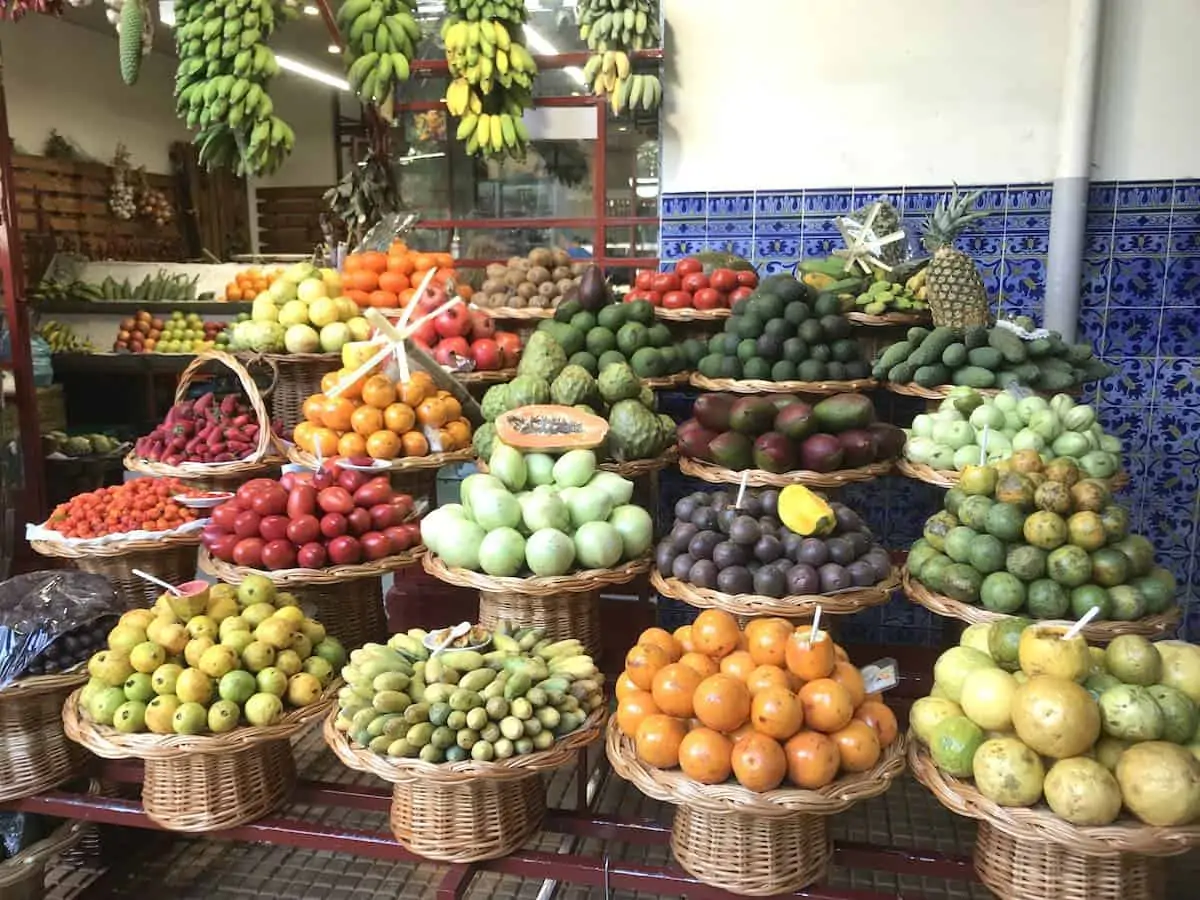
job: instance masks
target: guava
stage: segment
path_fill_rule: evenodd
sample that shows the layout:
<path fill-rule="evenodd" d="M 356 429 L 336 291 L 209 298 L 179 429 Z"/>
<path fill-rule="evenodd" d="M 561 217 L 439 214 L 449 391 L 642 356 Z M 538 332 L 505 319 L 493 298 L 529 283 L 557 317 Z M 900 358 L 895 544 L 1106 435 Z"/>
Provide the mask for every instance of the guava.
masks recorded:
<path fill-rule="evenodd" d="M 281 651 L 277 654 L 274 667 L 282 672 L 285 676 L 290 677 L 300 672 L 302 668 L 302 660 L 299 654 L 295 650 L 288 649 Z"/>
<path fill-rule="evenodd" d="M 273 724 L 282 716 L 283 706 L 279 696 L 273 693 L 264 693 L 254 694 L 244 705 L 244 713 L 248 722 L 255 726 L 265 726 Z"/>
<path fill-rule="evenodd" d="M 148 703 L 155 695 L 151 675 L 140 672 L 135 672 L 126 681 L 123 687 L 123 691 L 127 700 Z"/>
<path fill-rule="evenodd" d="M 155 697 L 147 706 L 145 713 L 145 724 L 150 731 L 156 734 L 174 734 L 173 719 L 174 715 L 181 704 L 180 700 L 172 694 L 166 694 Z"/>
<path fill-rule="evenodd" d="M 528 477 L 524 458 L 519 450 L 497 441 L 488 462 L 489 473 L 493 475 L 501 481 L 509 491 L 518 491 L 524 488 Z M 471 499 L 472 504 L 476 501 L 473 493 Z"/>
<path fill-rule="evenodd" d="M 90 697 L 87 713 L 96 723 L 103 725 L 112 725 L 116 711 L 127 702 L 123 688 L 110 686 L 98 691 Z"/>
<path fill-rule="evenodd" d="M 520 523 L 522 518 L 520 502 L 507 490 L 477 491 L 473 498 L 472 511 L 475 522 L 488 532 L 501 528 L 513 529 Z"/>
<path fill-rule="evenodd" d="M 1075 757 L 1056 761 L 1047 774 L 1043 786 L 1046 800 L 1052 811 L 1061 818 L 1076 825 L 1087 826 L 1108 825 L 1118 817 L 1122 803 L 1121 789 L 1110 770 L 1100 762 L 1086 757 Z"/>
<path fill-rule="evenodd" d="M 213 734 L 222 734 L 233 730 L 239 723 L 241 712 L 240 707 L 232 701 L 223 699 L 216 702 L 209 708 L 207 716 L 207 727 Z"/>
<path fill-rule="evenodd" d="M 149 641 L 146 641 L 135 646 L 130 652 L 129 661 L 136 673 L 150 674 L 166 662 L 166 651 L 159 645 Z"/>
<path fill-rule="evenodd" d="M 151 681 L 154 692 L 159 695 L 174 695 L 178 677 L 183 670 L 181 666 L 171 663 L 160 666 L 152 675 Z"/>
<path fill-rule="evenodd" d="M 533 532 L 526 542 L 525 550 L 526 560 L 531 571 L 538 576 L 554 576 L 566 574 L 573 567 L 575 559 L 575 545 L 570 537 L 557 529 L 544 528 Z"/>
<path fill-rule="evenodd" d="M 280 698 L 286 693 L 288 676 L 281 670 L 274 666 L 270 666 L 257 673 L 256 680 L 258 691 L 263 694 L 269 694 Z"/>
<path fill-rule="evenodd" d="M 346 652 L 344 647 L 336 637 L 330 635 L 314 645 L 313 654 L 327 661 L 334 670 L 339 670 L 346 662 Z"/>
<path fill-rule="evenodd" d="M 589 486 L 580 488 L 571 495 L 567 503 L 573 527 L 578 528 L 589 522 L 601 522 L 607 520 L 613 509 L 613 503 L 609 494 L 602 488 Z"/>
<path fill-rule="evenodd" d="M 623 548 L 623 559 L 632 560 L 644 556 L 649 550 L 653 542 L 653 522 L 649 514 L 642 507 L 626 504 L 615 507 L 607 520 L 621 536 Z"/>
<path fill-rule="evenodd" d="M 124 733 L 138 733 L 144 731 L 146 727 L 145 718 L 147 706 L 146 702 L 138 700 L 128 700 L 116 709 L 113 718 L 113 727 L 118 731 Z"/>
<path fill-rule="evenodd" d="M 246 702 L 257 690 L 257 683 L 254 675 L 244 670 L 237 669 L 227 673 L 219 679 L 217 691 L 221 699 L 240 705 Z"/>
<path fill-rule="evenodd" d="M 480 566 L 485 573 L 494 576 L 514 576 L 524 567 L 526 542 L 520 533 L 512 527 L 500 527 L 491 531 L 486 535 L 479 548 Z"/>
<path fill-rule="evenodd" d="M 552 470 L 554 481 L 561 487 L 582 487 L 587 484 L 595 472 L 597 463 L 595 454 L 592 450 L 577 449 L 566 452 L 555 462 Z"/>
<path fill-rule="evenodd" d="M 288 703 L 294 707 L 303 707 L 315 702 L 321 697 L 322 689 L 319 679 L 302 671 L 291 676 L 288 681 L 286 696 Z"/>
<path fill-rule="evenodd" d="M 609 568 L 619 563 L 623 550 L 623 542 L 620 534 L 609 522 L 591 521 L 581 525 L 574 534 L 575 556 L 583 568 Z"/>
<path fill-rule="evenodd" d="M 207 729 L 208 718 L 205 706 L 198 702 L 184 702 L 176 709 L 172 719 L 172 726 L 175 733 L 181 735 L 194 735 L 202 733 Z"/>
<path fill-rule="evenodd" d="M 182 671 L 176 681 L 176 689 L 175 693 L 183 703 L 192 703 L 206 704 L 212 699 L 214 689 L 213 680 L 199 669 L 189 668 Z"/>
<path fill-rule="evenodd" d="M 266 577 L 261 575 L 249 575 L 238 585 L 237 594 L 238 603 L 244 608 L 259 603 L 265 603 L 270 604 L 274 602 L 276 592 L 274 584 Z"/>
<path fill-rule="evenodd" d="M 1001 737 L 984 741 L 975 752 L 972 761 L 972 771 L 977 789 L 986 797 L 1001 806 L 1016 807 L 1032 806 L 1041 797 L 1045 772 L 1042 762 L 1039 756 L 1019 740 L 1013 737 Z"/>

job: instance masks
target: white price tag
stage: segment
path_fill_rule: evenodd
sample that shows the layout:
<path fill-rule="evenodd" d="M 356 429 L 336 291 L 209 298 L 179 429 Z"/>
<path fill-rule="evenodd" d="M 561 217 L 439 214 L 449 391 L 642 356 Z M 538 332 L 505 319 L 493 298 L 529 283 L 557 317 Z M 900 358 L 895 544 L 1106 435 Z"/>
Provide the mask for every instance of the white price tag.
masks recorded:
<path fill-rule="evenodd" d="M 867 665 L 861 669 L 865 692 L 869 694 L 882 692 L 898 685 L 898 666 L 894 658 L 885 658 Z"/>

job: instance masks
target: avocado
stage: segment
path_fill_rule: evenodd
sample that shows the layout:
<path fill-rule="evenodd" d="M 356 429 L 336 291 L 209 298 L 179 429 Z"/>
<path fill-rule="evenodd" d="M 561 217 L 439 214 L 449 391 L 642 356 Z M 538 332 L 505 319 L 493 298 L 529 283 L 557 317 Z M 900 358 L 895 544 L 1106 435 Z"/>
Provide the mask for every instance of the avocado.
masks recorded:
<path fill-rule="evenodd" d="M 739 315 L 735 314 L 726 320 L 723 329 L 725 332 L 733 334 L 738 334 L 744 315 Z"/>
<path fill-rule="evenodd" d="M 613 304 L 602 307 L 596 316 L 598 325 L 615 333 L 628 319 L 628 308 L 634 304 Z"/>
<path fill-rule="evenodd" d="M 563 325 L 555 323 L 558 327 L 558 333 L 553 335 L 568 357 L 575 353 L 586 349 L 586 337 L 587 333 L 570 325 Z"/>
<path fill-rule="evenodd" d="M 688 366 L 695 366 L 706 353 L 706 348 L 703 342 L 695 338 L 689 338 L 682 344 L 680 348 L 683 358 Z"/>
<path fill-rule="evenodd" d="M 808 286 L 799 281 L 792 275 L 788 273 L 776 273 L 763 280 L 759 286 L 759 290 L 767 290 L 781 298 L 787 304 L 792 304 L 808 299 L 811 291 Z"/>
<path fill-rule="evenodd" d="M 570 365 L 579 365 L 594 376 L 598 375 L 598 360 L 596 356 L 587 351 L 580 351 L 571 356 L 567 363 Z"/>
<path fill-rule="evenodd" d="M 819 431 L 835 434 L 852 429 L 864 429 L 875 420 L 875 411 L 871 401 L 868 397 L 858 394 L 838 394 L 819 401 L 813 408 Z"/>
<path fill-rule="evenodd" d="M 684 348 L 672 346 L 665 346 L 660 348 L 653 348 L 661 357 L 664 374 L 674 374 L 685 369 L 689 365 Z"/>
<path fill-rule="evenodd" d="M 640 378 L 651 378 L 660 377 L 666 374 L 666 367 L 661 353 L 658 349 L 651 347 L 642 347 L 634 352 L 630 360 L 630 365 L 636 375 Z"/>
<path fill-rule="evenodd" d="M 867 362 L 862 360 L 854 360 L 845 364 L 846 380 L 854 380 L 865 379 L 871 376 L 870 368 Z"/>
<path fill-rule="evenodd" d="M 771 362 L 760 357 L 754 357 L 744 362 L 743 367 L 743 378 L 748 379 L 769 380 L 771 376 Z"/>
<path fill-rule="evenodd" d="M 756 338 L 763 333 L 764 320 L 752 312 L 749 312 L 738 320 L 738 325 L 737 332 L 741 338 Z"/>
<path fill-rule="evenodd" d="M 771 369 L 771 380 L 778 382 L 797 380 L 797 367 L 795 363 L 786 359 L 782 359 L 774 364 Z"/>
<path fill-rule="evenodd" d="M 800 364 L 808 358 L 808 348 L 806 343 L 798 337 L 791 337 L 784 341 L 781 350 L 783 359 L 796 365 Z"/>
<path fill-rule="evenodd" d="M 553 317 L 555 321 L 566 323 L 570 323 L 577 314 L 583 311 L 583 307 L 579 300 L 573 299 L 563 303 L 556 309 Z"/>
<path fill-rule="evenodd" d="M 708 341 L 706 347 L 706 353 L 722 355 L 725 353 L 725 339 L 726 335 L 722 332 L 711 336 Z"/>
<path fill-rule="evenodd" d="M 812 317 L 812 312 L 806 303 L 801 302 L 797 302 L 788 305 L 784 311 L 784 319 L 792 325 L 797 326 Z"/>
<path fill-rule="evenodd" d="M 617 347 L 628 359 L 638 350 L 649 345 L 649 333 L 645 325 L 637 322 L 629 322 L 621 326 L 616 336 Z"/>
<path fill-rule="evenodd" d="M 674 339 L 668 327 L 663 322 L 655 322 L 648 327 L 649 346 L 657 348 L 663 348 L 674 344 Z"/>
<path fill-rule="evenodd" d="M 797 336 L 811 346 L 820 343 L 824 341 L 824 331 L 819 321 L 815 319 L 808 319 L 801 323 L 797 329 Z"/>
<path fill-rule="evenodd" d="M 829 346 L 823 343 L 816 343 L 810 346 L 809 354 L 811 358 L 823 363 L 829 362 L 832 358 L 832 352 Z"/>
<path fill-rule="evenodd" d="M 818 296 L 813 306 L 813 312 L 819 317 L 838 315 L 841 311 L 840 302 L 836 296 L 827 292 Z"/>
<path fill-rule="evenodd" d="M 782 317 L 785 305 L 781 298 L 771 293 L 757 292 L 749 298 L 748 311 L 759 316 L 764 321 Z"/>
<path fill-rule="evenodd" d="M 781 358 L 783 341 L 779 337 L 768 334 L 764 334 L 757 339 L 756 344 L 757 350 L 756 355 L 761 358 L 769 362 L 773 362 Z"/>
<path fill-rule="evenodd" d="M 827 369 L 825 363 L 819 360 L 813 359 L 808 359 L 801 363 L 797 367 L 797 374 L 798 380 L 808 382 L 819 382 L 825 380 L 827 376 Z"/>
<path fill-rule="evenodd" d="M 637 300 L 627 304 L 627 321 L 637 322 L 648 327 L 655 322 L 654 306 L 647 300 Z"/>
<path fill-rule="evenodd" d="M 739 359 L 737 360 L 744 362 L 754 357 L 757 351 L 757 340 L 747 338 L 738 342 L 735 356 Z"/>
<path fill-rule="evenodd" d="M 835 381 L 842 381 L 847 379 L 845 364 L 836 360 L 832 360 L 826 363 L 827 379 Z"/>
<path fill-rule="evenodd" d="M 571 318 L 569 323 L 571 327 L 582 332 L 585 336 L 591 329 L 597 325 L 596 317 L 593 313 L 585 311 L 580 311 Z"/>
<path fill-rule="evenodd" d="M 749 297 L 744 297 L 732 304 L 731 311 L 733 317 L 739 317 L 745 315 L 749 308 Z"/>
<path fill-rule="evenodd" d="M 615 333 L 604 326 L 597 326 L 587 332 L 585 340 L 586 351 L 599 358 L 607 352 L 617 349 L 617 341 Z"/>
<path fill-rule="evenodd" d="M 847 363 L 859 359 L 859 346 L 853 339 L 845 338 L 834 340 L 831 346 L 832 358 L 837 361 L 843 363 Z"/>
<path fill-rule="evenodd" d="M 741 378 L 742 374 L 742 366 L 740 361 L 737 357 L 724 356 L 721 360 L 720 378 L 735 379 Z"/>
<path fill-rule="evenodd" d="M 764 335 L 769 335 L 776 338 L 781 342 L 795 335 L 795 327 L 782 317 L 776 317 L 767 321 L 763 331 Z"/>
<path fill-rule="evenodd" d="M 843 316 L 839 314 L 832 315 L 823 315 L 820 319 L 821 325 L 826 337 L 831 340 L 845 339 L 850 337 L 851 331 L 851 326 L 848 320 Z"/>
<path fill-rule="evenodd" d="M 724 357 L 717 354 L 708 354 L 701 359 L 697 365 L 698 372 L 705 377 L 712 379 L 721 378 L 721 372 Z"/>

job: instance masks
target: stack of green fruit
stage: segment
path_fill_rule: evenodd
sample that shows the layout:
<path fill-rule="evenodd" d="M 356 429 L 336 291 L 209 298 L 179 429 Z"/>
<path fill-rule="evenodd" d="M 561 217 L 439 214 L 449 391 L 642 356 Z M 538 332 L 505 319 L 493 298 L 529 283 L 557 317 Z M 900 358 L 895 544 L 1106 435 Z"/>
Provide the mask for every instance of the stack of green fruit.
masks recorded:
<path fill-rule="evenodd" d="M 92 456 L 102 456 L 112 454 L 122 449 L 123 445 L 114 438 L 103 434 L 93 434 L 69 436 L 64 432 L 55 430 L 42 435 L 43 450 L 47 455 L 60 454 L 73 458 Z"/>
<path fill-rule="evenodd" d="M 921 537 L 910 550 L 907 565 L 911 576 L 936 593 L 998 613 L 1007 614 L 1023 611 L 1037 619 L 1080 618 L 1096 606 L 1101 620 L 1129 621 L 1168 611 L 1174 602 L 1176 582 L 1169 570 L 1155 566 L 1153 546 L 1146 537 L 1130 533 L 1128 511 L 1114 503 L 1105 481 L 1081 478 L 1077 464 L 1063 457 L 1044 464 L 1034 451 L 1020 451 L 996 466 L 966 466 L 956 487 L 946 492 L 944 510 L 927 519 Z"/>
<path fill-rule="evenodd" d="M 599 376 L 610 363 L 627 363 L 639 378 L 655 378 L 673 375 L 691 368 L 697 363 L 704 344 L 693 340 L 680 347 L 665 323 L 656 321 L 652 304 L 646 300 L 602 306 L 596 313 L 585 310 L 579 300 L 567 300 L 558 306 L 552 319 L 542 320 L 537 330 L 548 334 L 564 348 L 570 363 L 582 367 L 594 376 Z"/>
<path fill-rule="evenodd" d="M 787 382 L 850 381 L 869 377 L 869 367 L 861 358 L 859 345 L 851 336 L 851 324 L 842 313 L 838 298 L 832 294 L 819 294 L 790 275 L 782 274 L 765 278 L 751 296 L 735 302 L 723 333 L 710 338 L 707 354 L 697 363 L 700 374 L 711 379 L 747 379 Z"/>
<path fill-rule="evenodd" d="M 80 694 L 80 707 L 93 722 L 126 733 L 182 734 L 227 733 L 242 724 L 265 726 L 277 723 L 286 711 L 317 703 L 346 658 L 343 647 L 320 623 L 306 617 L 293 595 L 278 591 L 264 576 L 250 576 L 237 586 L 191 582 L 182 586 L 183 595 L 163 594 L 152 608 L 127 611 L 109 634 L 106 649 L 94 655 L 88 663 L 90 679 Z"/>
<path fill-rule="evenodd" d="M 492 637 L 492 651 L 452 650 L 432 656 L 423 643 L 427 633 L 419 628 L 390 637 L 387 645 L 369 643 L 351 653 L 349 663 L 341 672 L 347 686 L 341 690 L 335 727 L 362 748 L 397 759 L 417 758 L 430 763 L 474 761 L 489 762 L 550 749 L 556 740 L 580 728 L 592 712 L 604 704 L 603 677 L 578 640 L 552 641 L 544 637 L 544 629 L 530 627 L 513 630 L 503 622 Z"/>
<path fill-rule="evenodd" d="M 1119 635 L 1104 649 L 1089 646 L 1080 636 L 1066 637 L 1063 626 L 1037 625 L 1021 619 L 1003 618 L 993 623 L 970 626 L 958 646 L 945 651 L 935 664 L 933 691 L 912 705 L 910 727 L 940 770 L 956 778 L 973 778 L 975 788 L 986 798 L 1003 807 L 1033 807 L 1044 801 L 1052 814 L 1079 826 L 1104 826 L 1116 821 L 1124 808 L 1146 824 L 1161 827 L 1186 826 L 1200 820 L 1200 648 L 1176 640 L 1154 643 L 1135 635 Z"/>
<path fill-rule="evenodd" d="M 635 110 L 639 107 L 648 111 L 657 108 L 661 100 L 662 86 L 657 75 L 632 73 L 629 52 L 660 47 L 661 43 L 659 24 L 660 11 L 657 0 L 580 0 L 575 12 L 580 26 L 580 36 L 594 52 L 584 67 L 584 77 L 595 95 L 607 95 L 614 114 L 618 115 L 626 109 Z"/>
<path fill-rule="evenodd" d="M 1032 340 L 1025 340 L 1009 327 L 999 324 L 993 327 L 975 326 L 964 329 L 942 325 L 931 330 L 921 327 L 910 328 L 905 339 L 887 347 L 876 360 L 872 373 L 875 378 L 898 384 L 912 383 L 924 388 L 935 388 L 949 384 L 981 388 L 1004 388 L 1014 384 L 1055 392 L 1067 390 L 1112 374 L 1112 368 L 1095 357 L 1093 349 L 1088 343 L 1068 344 L 1056 330 Z M 1023 327 L 1032 327 L 1030 320 L 1014 320 Z"/>
<path fill-rule="evenodd" d="M 904 281 L 891 281 L 882 270 L 878 271 L 873 282 L 854 299 L 854 306 L 861 312 L 867 315 L 879 316 L 892 312 L 915 314 L 927 311 L 929 307 L 924 298 L 925 294 L 924 282 L 927 270 L 924 267 Z"/>

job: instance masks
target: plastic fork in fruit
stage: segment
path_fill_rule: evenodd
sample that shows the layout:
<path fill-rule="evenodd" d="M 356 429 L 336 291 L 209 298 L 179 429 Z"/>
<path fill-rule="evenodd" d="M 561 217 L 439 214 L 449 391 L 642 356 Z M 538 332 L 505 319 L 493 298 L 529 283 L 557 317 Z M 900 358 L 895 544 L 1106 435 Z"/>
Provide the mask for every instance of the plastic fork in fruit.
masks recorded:
<path fill-rule="evenodd" d="M 450 629 L 449 633 L 446 638 L 431 654 L 431 658 L 435 657 L 447 649 L 453 642 L 469 633 L 471 626 L 469 622 L 464 621 Z"/>
<path fill-rule="evenodd" d="M 175 596 L 180 596 L 181 592 L 177 587 L 166 582 L 140 569 L 131 569 L 133 574 L 164 589 Z"/>

